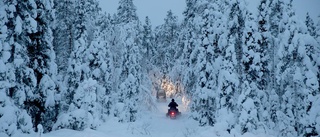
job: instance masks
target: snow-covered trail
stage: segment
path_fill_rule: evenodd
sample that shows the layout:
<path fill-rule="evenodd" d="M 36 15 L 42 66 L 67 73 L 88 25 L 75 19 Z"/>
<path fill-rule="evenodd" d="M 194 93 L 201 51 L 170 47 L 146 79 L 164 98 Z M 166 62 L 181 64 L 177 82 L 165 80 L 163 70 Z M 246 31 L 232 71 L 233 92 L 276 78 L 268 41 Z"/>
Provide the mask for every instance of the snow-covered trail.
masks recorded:
<path fill-rule="evenodd" d="M 195 125 L 194 121 L 189 119 L 189 115 L 184 108 L 185 108 L 181 102 L 181 100 L 176 101 L 179 105 L 179 111 L 182 113 L 181 116 L 177 117 L 177 119 L 171 119 L 165 116 L 166 112 L 167 112 L 168 108 L 167 106 L 169 102 L 164 102 L 158 103 L 158 111 L 160 112 L 155 112 L 152 116 L 150 120 L 151 125 L 150 127 L 151 131 L 151 135 L 154 137 L 181 137 L 189 131 L 192 126 L 192 129 Z"/>
<path fill-rule="evenodd" d="M 117 121 L 111 122 L 115 125 L 111 128 L 108 123 L 97 130 L 103 132 L 112 137 L 120 136 L 124 137 L 126 136 L 135 137 L 139 137 L 143 136 L 152 137 L 184 137 L 192 132 L 197 125 L 194 120 L 188 119 L 189 115 L 186 110 L 181 101 L 178 98 L 177 102 L 179 105 L 179 111 L 181 111 L 182 115 L 176 119 L 171 119 L 165 116 L 168 109 L 167 105 L 169 104 L 169 101 L 165 102 L 157 102 L 157 111 L 153 112 L 149 112 L 145 114 L 142 114 L 142 119 L 136 122 L 128 124 L 123 124 L 115 122 Z"/>
<path fill-rule="evenodd" d="M 125 123 L 125 124 L 117 122 L 117 118 L 110 119 L 96 130 L 87 129 L 84 131 L 75 131 L 66 129 L 55 131 L 42 135 L 42 137 L 184 137 L 192 135 L 195 133 L 195 128 L 197 128 L 197 123 L 193 120 L 189 119 L 189 115 L 185 108 L 180 98 L 176 100 L 179 105 L 178 109 L 183 114 L 176 119 L 171 119 L 165 116 L 168 109 L 168 105 L 171 99 L 166 102 L 158 102 L 156 106 L 158 111 L 150 112 L 144 112 L 147 114 L 142 114 L 142 119 L 136 122 L 130 123 Z"/>
<path fill-rule="evenodd" d="M 136 122 L 128 123 L 119 123 L 116 118 L 112 118 L 107 121 L 103 125 L 99 127 L 95 130 L 90 129 L 86 129 L 83 131 L 77 131 L 66 129 L 55 131 L 41 135 L 41 137 L 234 137 L 234 136 L 241 137 L 272 137 L 265 135 L 255 135 L 250 133 L 243 135 L 236 133 L 232 135 L 230 134 L 219 126 L 213 127 L 199 127 L 197 122 L 189 118 L 189 112 L 184 108 L 186 108 L 181 101 L 181 99 L 177 99 L 177 103 L 179 104 L 179 109 L 182 113 L 182 115 L 176 119 L 171 119 L 165 116 L 168 106 L 169 101 L 165 102 L 158 102 L 156 106 L 158 111 L 150 112 L 144 112 L 147 114 L 141 114 L 144 116 Z M 39 135 L 33 135 L 21 135 L 24 137 L 40 137 Z M 17 137 L 22 137 L 18 135 Z"/>

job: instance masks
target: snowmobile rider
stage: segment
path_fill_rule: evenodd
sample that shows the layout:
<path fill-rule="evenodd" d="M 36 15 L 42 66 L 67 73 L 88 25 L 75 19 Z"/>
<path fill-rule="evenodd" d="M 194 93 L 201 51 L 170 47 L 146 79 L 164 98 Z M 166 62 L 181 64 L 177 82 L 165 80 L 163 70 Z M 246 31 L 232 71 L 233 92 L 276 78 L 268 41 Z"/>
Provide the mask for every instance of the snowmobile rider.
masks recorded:
<path fill-rule="evenodd" d="M 177 111 L 179 110 L 175 107 L 178 107 L 178 104 L 174 101 L 176 100 L 172 99 L 168 106 L 168 108 L 169 106 L 171 111 L 173 109 Z"/>

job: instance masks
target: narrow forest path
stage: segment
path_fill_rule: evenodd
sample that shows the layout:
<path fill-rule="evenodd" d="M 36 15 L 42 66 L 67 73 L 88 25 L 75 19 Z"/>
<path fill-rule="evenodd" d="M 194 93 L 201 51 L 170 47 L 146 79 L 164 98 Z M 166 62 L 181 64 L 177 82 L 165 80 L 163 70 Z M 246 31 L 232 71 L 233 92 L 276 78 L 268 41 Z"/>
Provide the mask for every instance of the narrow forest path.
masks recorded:
<path fill-rule="evenodd" d="M 177 99 L 177 103 L 180 104 L 178 108 L 182 115 L 176 118 L 178 119 L 171 119 L 165 116 L 168 109 L 169 100 L 166 102 L 157 102 L 156 107 L 157 105 L 157 111 L 149 112 L 144 112 L 147 114 L 142 114 L 142 119 L 136 122 L 127 124 L 123 124 L 116 122 L 109 121 L 103 126 L 97 130 L 107 134 L 111 137 L 117 137 L 115 136 L 126 137 L 145 137 L 143 136 L 150 137 L 186 137 L 195 133 L 195 128 L 197 128 L 197 123 L 193 120 L 189 119 L 189 114 L 186 109 L 181 100 L 182 99 Z M 111 128 L 110 125 L 112 122 L 113 126 Z"/>
<path fill-rule="evenodd" d="M 178 98 L 177 102 L 179 105 L 178 109 L 181 113 L 181 116 L 177 117 L 177 119 L 171 119 L 165 116 L 166 112 L 167 113 L 169 101 L 165 102 L 160 102 L 157 104 L 158 110 L 158 112 L 154 112 L 150 120 L 150 124 L 151 124 L 150 128 L 151 132 L 150 132 L 152 137 L 182 137 L 189 133 L 187 132 L 192 132 L 193 128 L 197 125 L 194 121 L 189 119 L 189 115 L 182 103 Z"/>

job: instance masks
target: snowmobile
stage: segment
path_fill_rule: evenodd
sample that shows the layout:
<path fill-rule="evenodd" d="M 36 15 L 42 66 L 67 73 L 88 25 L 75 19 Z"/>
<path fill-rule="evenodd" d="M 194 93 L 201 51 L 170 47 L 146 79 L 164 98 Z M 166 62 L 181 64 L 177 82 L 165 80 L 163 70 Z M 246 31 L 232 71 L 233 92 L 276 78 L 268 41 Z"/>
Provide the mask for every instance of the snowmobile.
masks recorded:
<path fill-rule="evenodd" d="M 177 109 L 168 109 L 168 114 L 167 112 L 166 116 L 172 118 L 170 119 L 175 119 L 179 116 L 181 115 L 181 111 L 180 113 Z"/>

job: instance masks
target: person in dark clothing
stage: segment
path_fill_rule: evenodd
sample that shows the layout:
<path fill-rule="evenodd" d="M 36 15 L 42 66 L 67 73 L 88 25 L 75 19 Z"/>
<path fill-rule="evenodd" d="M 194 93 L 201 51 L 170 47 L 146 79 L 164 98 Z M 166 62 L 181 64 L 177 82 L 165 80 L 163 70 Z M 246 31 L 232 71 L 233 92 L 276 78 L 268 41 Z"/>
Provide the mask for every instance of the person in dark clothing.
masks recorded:
<path fill-rule="evenodd" d="M 173 98 L 172 101 L 169 103 L 168 108 L 169 106 L 171 111 L 173 109 L 177 111 L 179 110 L 177 109 L 178 105 Z"/>
<path fill-rule="evenodd" d="M 166 116 L 170 116 L 170 118 L 175 118 L 181 114 L 178 109 L 177 110 L 178 105 L 173 98 L 172 101 L 169 103 L 168 107 L 170 107 L 170 109 L 168 109 L 168 113 L 166 113 Z"/>

